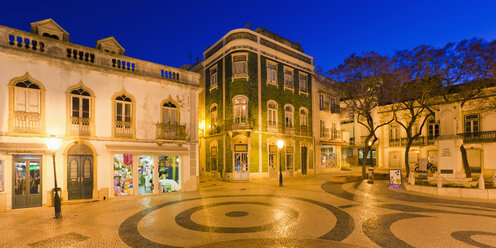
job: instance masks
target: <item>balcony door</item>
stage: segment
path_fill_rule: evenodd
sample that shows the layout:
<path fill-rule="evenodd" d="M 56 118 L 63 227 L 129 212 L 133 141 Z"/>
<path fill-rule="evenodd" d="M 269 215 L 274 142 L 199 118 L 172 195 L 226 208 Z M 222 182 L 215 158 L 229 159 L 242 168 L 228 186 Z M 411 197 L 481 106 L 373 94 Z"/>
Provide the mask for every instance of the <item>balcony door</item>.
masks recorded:
<path fill-rule="evenodd" d="M 245 124 L 247 123 L 248 115 L 248 107 L 247 109 L 248 100 L 245 96 L 239 96 L 234 99 L 234 109 L 233 107 L 234 113 L 233 112 L 234 118 L 234 124 Z"/>
<path fill-rule="evenodd" d="M 73 135 L 90 136 L 90 122 L 91 100 L 90 96 L 91 96 L 89 92 L 82 88 L 79 88 L 71 91 L 71 131 Z"/>

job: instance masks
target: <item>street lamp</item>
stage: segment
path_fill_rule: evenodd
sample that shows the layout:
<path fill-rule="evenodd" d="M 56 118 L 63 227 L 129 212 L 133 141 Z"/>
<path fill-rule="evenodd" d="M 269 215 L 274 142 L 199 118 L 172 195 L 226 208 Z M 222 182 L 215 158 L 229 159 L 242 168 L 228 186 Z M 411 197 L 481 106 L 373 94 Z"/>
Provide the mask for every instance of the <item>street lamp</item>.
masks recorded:
<path fill-rule="evenodd" d="M 52 153 L 53 162 L 54 176 L 55 189 L 54 190 L 54 202 L 55 214 L 55 218 L 61 218 L 61 201 L 58 192 L 58 188 L 56 175 L 55 156 L 55 152 L 59 149 L 61 141 L 52 135 L 46 142 L 48 148 Z"/>
<path fill-rule="evenodd" d="M 279 150 L 280 156 L 279 177 L 279 186 L 281 187 L 283 186 L 282 169 L 282 149 L 284 145 L 284 141 L 282 140 L 278 140 L 277 142 L 277 146 Z"/>

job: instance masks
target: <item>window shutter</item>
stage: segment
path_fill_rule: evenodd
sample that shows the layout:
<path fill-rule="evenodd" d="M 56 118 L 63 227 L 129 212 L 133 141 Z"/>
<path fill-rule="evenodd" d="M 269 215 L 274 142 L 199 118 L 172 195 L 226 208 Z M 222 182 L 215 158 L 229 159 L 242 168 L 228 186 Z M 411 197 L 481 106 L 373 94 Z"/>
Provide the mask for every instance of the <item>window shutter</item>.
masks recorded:
<path fill-rule="evenodd" d="M 16 93 L 15 100 L 15 111 L 25 112 L 26 110 L 26 96 L 27 92 L 26 89 L 16 87 L 15 89 Z"/>
<path fill-rule="evenodd" d="M 30 90 L 26 93 L 28 93 L 28 99 L 29 105 L 28 112 L 36 113 L 40 113 L 40 91 L 36 90 Z"/>

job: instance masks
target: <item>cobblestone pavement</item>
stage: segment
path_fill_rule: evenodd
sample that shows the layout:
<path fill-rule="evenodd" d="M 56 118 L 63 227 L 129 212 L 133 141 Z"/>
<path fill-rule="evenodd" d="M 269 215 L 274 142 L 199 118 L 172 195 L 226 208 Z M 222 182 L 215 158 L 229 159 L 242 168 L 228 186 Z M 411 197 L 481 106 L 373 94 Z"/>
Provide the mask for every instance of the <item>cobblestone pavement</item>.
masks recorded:
<path fill-rule="evenodd" d="M 327 183 L 328 175 L 286 179 L 283 187 L 279 189 L 277 181 L 242 183 L 231 183 L 203 178 L 199 192 L 175 193 L 143 197 L 116 198 L 106 201 L 62 206 L 63 219 L 53 219 L 53 209 L 48 207 L 10 211 L 0 214 L 0 247 L 396 247 L 496 247 L 496 201 L 468 201 L 450 198 L 435 198 L 388 187 L 386 181 L 376 181 L 375 185 L 362 182 L 341 184 Z"/>

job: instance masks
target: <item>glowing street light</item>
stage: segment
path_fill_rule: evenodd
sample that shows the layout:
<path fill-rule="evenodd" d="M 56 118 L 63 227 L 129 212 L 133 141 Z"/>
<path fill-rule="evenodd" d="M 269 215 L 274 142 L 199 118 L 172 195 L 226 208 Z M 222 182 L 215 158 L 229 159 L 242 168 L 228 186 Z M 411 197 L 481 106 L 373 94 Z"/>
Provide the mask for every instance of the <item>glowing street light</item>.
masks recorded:
<path fill-rule="evenodd" d="M 54 190 L 54 200 L 55 218 L 61 218 L 61 201 L 58 192 L 58 188 L 56 175 L 55 156 L 55 152 L 59 149 L 61 142 L 60 140 L 56 138 L 52 135 L 46 142 L 46 144 L 48 148 L 52 153 L 53 162 L 54 176 L 55 189 Z"/>
<path fill-rule="evenodd" d="M 279 174 L 279 186 L 281 187 L 283 186 L 282 169 L 282 149 L 284 146 L 284 141 L 282 140 L 278 140 L 277 142 L 277 146 L 279 150 L 280 156 L 279 155 L 280 159 Z"/>

